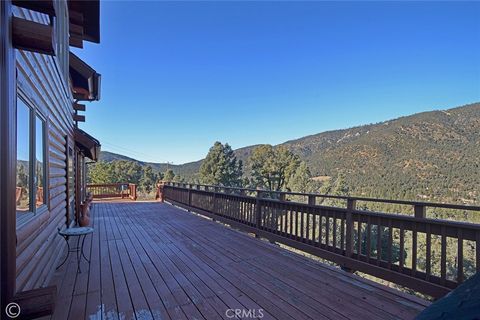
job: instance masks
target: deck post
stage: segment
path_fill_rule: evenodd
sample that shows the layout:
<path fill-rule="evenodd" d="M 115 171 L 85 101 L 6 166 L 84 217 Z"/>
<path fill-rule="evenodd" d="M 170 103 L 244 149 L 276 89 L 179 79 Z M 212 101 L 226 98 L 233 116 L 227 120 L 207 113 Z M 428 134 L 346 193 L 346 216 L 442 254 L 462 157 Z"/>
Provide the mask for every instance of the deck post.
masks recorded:
<path fill-rule="evenodd" d="M 271 217 L 269 218 L 273 221 L 270 222 L 275 224 L 275 229 L 278 228 L 278 219 L 279 215 L 283 215 L 286 211 L 285 209 L 279 209 L 275 208 L 277 209 L 273 209 L 275 213 L 275 217 Z M 282 192 L 279 192 L 278 195 L 278 200 L 282 202 L 288 201 L 286 199 L 286 193 Z M 269 242 L 272 244 L 276 244 L 276 242 L 270 239 L 269 238 Z"/>
<path fill-rule="evenodd" d="M 215 186 L 214 188 L 213 201 L 213 210 L 212 210 L 214 214 L 217 214 L 217 207 L 218 209 L 217 200 L 217 194 L 219 190 L 219 188 Z M 214 220 L 215 222 L 215 219 Z"/>
<path fill-rule="evenodd" d="M 347 199 L 346 222 L 346 237 L 345 242 L 346 240 L 345 253 L 346 257 L 350 258 L 353 254 L 354 240 L 354 224 L 352 215 L 354 210 L 356 209 L 356 199 L 350 198 Z M 354 271 L 344 266 L 342 266 L 343 271 L 352 272 Z"/>
<path fill-rule="evenodd" d="M 419 204 L 415 204 L 414 207 L 414 214 L 415 218 L 426 218 L 426 206 L 424 205 Z"/>
<path fill-rule="evenodd" d="M 164 202 L 164 185 L 163 183 L 159 183 L 157 186 L 157 198 L 160 202 Z"/>
<path fill-rule="evenodd" d="M 256 193 L 255 216 L 256 220 L 256 227 L 259 231 L 261 228 L 261 202 L 262 192 L 259 190 L 257 190 Z M 258 239 L 259 235 L 257 232 L 255 235 Z"/>
<path fill-rule="evenodd" d="M 308 198 L 308 204 L 311 205 L 316 205 L 316 199 L 315 195 L 309 195 Z"/>
<path fill-rule="evenodd" d="M 130 184 L 131 188 L 130 194 L 131 200 L 132 198 L 135 202 L 137 199 L 137 188 L 136 184 Z"/>

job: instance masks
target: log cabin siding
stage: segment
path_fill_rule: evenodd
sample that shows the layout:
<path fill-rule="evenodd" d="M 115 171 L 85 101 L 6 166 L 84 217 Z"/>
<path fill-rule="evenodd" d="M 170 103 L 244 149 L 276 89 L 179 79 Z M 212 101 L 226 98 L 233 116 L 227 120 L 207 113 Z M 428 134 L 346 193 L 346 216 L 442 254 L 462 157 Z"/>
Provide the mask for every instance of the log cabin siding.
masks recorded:
<path fill-rule="evenodd" d="M 66 137 L 73 141 L 73 101 L 69 86 L 57 56 L 49 56 L 20 50 L 16 50 L 17 82 L 17 91 L 29 104 L 37 109 L 47 119 L 46 124 L 47 137 L 46 146 L 46 184 L 48 189 L 47 196 L 47 211 L 38 214 L 24 225 L 17 227 L 17 233 L 16 292 L 38 288 L 47 284 L 64 250 L 64 241 L 57 234 L 57 228 L 65 228 L 67 204 L 66 194 L 67 188 Z M 45 24 L 50 24 L 50 18 L 46 15 L 28 10 L 14 7 L 13 12 L 15 16 Z M 63 54 L 68 54 L 68 43 L 63 47 L 67 51 Z"/>

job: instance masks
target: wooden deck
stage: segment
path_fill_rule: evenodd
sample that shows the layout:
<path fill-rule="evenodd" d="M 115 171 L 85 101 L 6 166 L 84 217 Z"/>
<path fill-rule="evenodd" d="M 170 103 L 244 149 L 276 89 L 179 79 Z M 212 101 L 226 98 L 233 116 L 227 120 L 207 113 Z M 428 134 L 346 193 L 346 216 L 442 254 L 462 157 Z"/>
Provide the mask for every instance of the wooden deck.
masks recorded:
<path fill-rule="evenodd" d="M 235 319 L 244 318 L 287 319 L 411 319 L 429 304 L 425 301 L 382 286 L 283 249 L 278 246 L 169 205 L 160 203 L 115 202 L 111 203 L 95 203 L 92 211 L 94 234 L 87 239 L 85 246 L 87 255 L 91 260 L 90 269 L 86 262 L 82 261 L 82 273 L 76 275 L 76 265 L 74 257 L 55 273 L 52 283 L 58 286 L 58 301 L 53 319 Z M 235 309 L 244 313 L 235 318 Z"/>

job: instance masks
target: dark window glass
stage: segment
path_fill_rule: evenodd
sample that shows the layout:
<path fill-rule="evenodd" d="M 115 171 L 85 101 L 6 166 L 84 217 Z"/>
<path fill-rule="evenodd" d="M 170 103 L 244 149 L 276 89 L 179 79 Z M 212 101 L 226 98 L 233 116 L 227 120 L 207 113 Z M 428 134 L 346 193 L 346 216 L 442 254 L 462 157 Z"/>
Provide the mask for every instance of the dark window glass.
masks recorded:
<path fill-rule="evenodd" d="M 45 124 L 43 120 L 36 115 L 35 132 L 35 147 L 36 151 L 35 160 L 35 172 L 36 194 L 36 206 L 37 208 L 45 203 L 45 171 L 45 143 L 44 139 L 45 135 Z"/>
<path fill-rule="evenodd" d="M 31 190 L 30 183 L 30 138 L 31 134 L 30 127 L 30 117 L 31 109 L 21 100 L 17 98 L 17 163 L 16 186 L 16 205 L 18 213 L 30 211 L 30 194 Z"/>

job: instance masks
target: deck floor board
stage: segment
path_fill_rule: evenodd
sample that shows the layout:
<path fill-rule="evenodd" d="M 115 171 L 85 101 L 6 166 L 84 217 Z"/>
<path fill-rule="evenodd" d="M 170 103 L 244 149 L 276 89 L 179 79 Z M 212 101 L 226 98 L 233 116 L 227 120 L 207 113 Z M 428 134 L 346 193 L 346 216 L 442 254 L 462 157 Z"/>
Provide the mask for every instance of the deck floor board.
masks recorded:
<path fill-rule="evenodd" d="M 339 270 L 244 233 L 170 205 L 153 202 L 95 202 L 91 213 L 92 222 L 95 232 L 86 239 L 85 253 L 91 262 L 89 266 L 85 261 L 81 262 L 82 273 L 76 274 L 76 258 L 72 256 L 63 267 L 56 271 L 51 283 L 58 286 L 57 308 L 51 319 L 230 319 L 233 313 L 229 309 L 251 310 L 258 317 L 259 313 L 266 319 L 411 319 L 427 306 L 427 302 Z"/>

